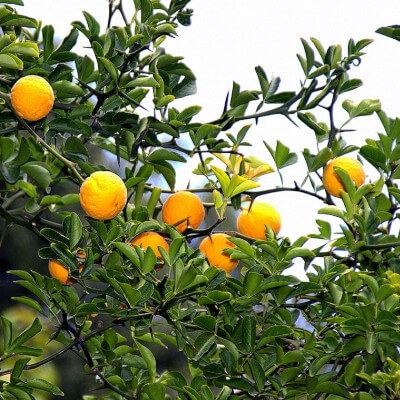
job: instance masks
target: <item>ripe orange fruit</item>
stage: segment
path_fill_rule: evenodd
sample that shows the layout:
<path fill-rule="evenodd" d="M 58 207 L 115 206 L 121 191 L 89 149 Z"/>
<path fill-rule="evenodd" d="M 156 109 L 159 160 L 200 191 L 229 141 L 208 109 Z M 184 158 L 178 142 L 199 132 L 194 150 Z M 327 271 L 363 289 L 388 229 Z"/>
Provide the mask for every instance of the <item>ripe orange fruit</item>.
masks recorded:
<path fill-rule="evenodd" d="M 127 190 L 123 181 L 119 176 L 109 171 L 96 171 L 87 178 L 85 180 L 81 186 L 79 197 L 81 205 L 87 215 L 95 219 L 104 220 L 112 219 L 113 218 L 120 213 L 125 206 L 127 201 Z"/>
<path fill-rule="evenodd" d="M 133 245 L 137 245 L 145 250 L 149 247 L 151 247 L 155 254 L 158 258 L 162 259 L 161 253 L 158 248 L 159 245 L 168 252 L 169 251 L 169 247 L 167 243 L 163 237 L 159 233 L 148 231 L 150 232 L 144 232 L 135 237 L 130 243 Z M 158 264 L 154 267 L 156 271 L 160 270 L 164 264 Z"/>
<path fill-rule="evenodd" d="M 49 272 L 52 277 L 58 279 L 62 285 L 70 285 L 74 283 L 75 281 L 71 278 L 69 277 L 69 273 L 68 269 L 61 264 L 61 263 L 56 260 L 50 260 L 49 263 L 48 268 L 49 266 Z M 79 251 L 79 247 L 78 250 L 77 255 L 82 258 L 86 258 L 86 253 L 83 251 Z M 78 266 L 79 268 L 79 272 L 82 272 L 83 268 L 83 264 L 79 262 Z"/>
<path fill-rule="evenodd" d="M 228 240 L 229 236 L 223 233 L 215 233 L 210 236 L 203 239 L 200 244 L 199 249 L 207 258 L 210 264 L 223 270 L 228 273 L 232 271 L 238 264 L 238 260 L 231 259 L 229 255 L 223 252 L 224 249 L 229 248 L 233 248 L 236 246 Z"/>
<path fill-rule="evenodd" d="M 184 221 L 174 227 L 180 232 L 184 232 L 189 226 L 195 229 L 199 227 L 203 220 L 205 215 L 204 207 L 199 197 L 188 191 L 180 191 L 171 195 L 170 195 L 164 204 L 162 210 L 162 218 L 165 223 L 172 225 L 174 225 L 180 221 Z"/>
<path fill-rule="evenodd" d="M 19 116 L 29 121 L 36 121 L 42 119 L 50 112 L 53 107 L 54 101 L 54 94 L 51 86 L 45 79 L 39 76 L 29 75 L 18 80 L 13 86 L 11 92 L 11 105 Z"/>
<path fill-rule="evenodd" d="M 271 205 L 266 203 L 255 201 L 252 205 L 249 212 L 250 203 L 247 207 L 242 208 L 243 211 L 240 213 L 237 219 L 237 226 L 240 233 L 246 236 L 256 239 L 265 240 L 265 235 L 267 231 L 265 225 L 269 226 L 277 235 L 281 227 L 281 219 L 277 210 Z"/>
<path fill-rule="evenodd" d="M 325 188 L 329 194 L 336 197 L 340 197 L 340 190 L 346 191 L 345 188 L 336 172 L 334 171 L 333 167 L 338 167 L 346 171 L 350 177 L 355 183 L 357 187 L 361 186 L 365 180 L 365 174 L 362 165 L 359 161 L 352 159 L 348 157 L 339 157 L 332 160 L 324 167 L 322 180 Z"/>

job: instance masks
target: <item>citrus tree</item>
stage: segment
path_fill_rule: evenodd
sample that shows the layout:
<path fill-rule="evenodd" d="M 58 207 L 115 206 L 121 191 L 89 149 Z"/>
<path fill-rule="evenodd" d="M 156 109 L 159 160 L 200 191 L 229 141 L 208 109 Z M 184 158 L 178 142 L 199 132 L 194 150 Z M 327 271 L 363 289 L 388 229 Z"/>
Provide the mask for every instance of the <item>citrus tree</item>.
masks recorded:
<path fill-rule="evenodd" d="M 14 0 L 0 7 L 0 101 L 0 193 L 1 243 L 11 225 L 21 225 L 44 242 L 38 256 L 49 261 L 49 274 L 43 275 L 34 269 L 9 271 L 27 294 L 13 299 L 27 305 L 51 323 L 41 347 L 31 343 L 43 331 L 39 317 L 34 319 L 24 331 L 17 330 L 9 319 L 1 317 L 1 363 L 11 363 L 11 368 L 0 367 L 0 398 L 24 400 L 34 399 L 41 392 L 63 395 L 54 383 L 25 374 L 73 351 L 84 361 L 84 372 L 102 392 L 82 393 L 84 400 L 107 399 L 150 400 L 307 399 L 398 399 L 400 382 L 399 331 L 400 246 L 396 223 L 400 192 L 395 182 L 400 176 L 400 120 L 387 117 L 378 100 L 351 101 L 348 96 L 363 83 L 353 75 L 370 40 L 349 40 L 345 51 L 338 44 L 325 48 L 318 40 L 302 41 L 305 55 L 297 55 L 304 73 L 295 91 L 279 91 L 279 77 L 270 79 L 261 66 L 254 68 L 260 85 L 253 90 L 243 90 L 234 82 L 219 118 L 201 123 L 196 116 L 202 108 L 194 104 L 178 110 L 174 100 L 196 93 L 196 79 L 189 67 L 163 47 L 166 37 L 176 37 L 176 30 L 191 23 L 190 0 L 134 0 L 135 15 L 125 15 L 122 1 L 109 1 L 108 29 L 101 31 L 99 23 L 86 11 L 83 22 L 73 22 L 70 34 L 55 46 L 54 28 L 17 13 L 11 4 L 22 4 L 21 0 Z M 321 200 L 319 231 L 293 241 L 279 235 L 281 222 L 277 209 L 257 198 L 275 192 L 295 192 Z M 300 126 L 299 134 L 314 132 L 315 145 L 298 156 L 283 142 L 264 144 L 273 167 L 251 155 L 251 127 L 245 124 L 273 115 L 280 115 Z M 303 159 L 307 167 L 304 180 L 288 187 L 259 187 L 258 176 L 275 170 L 282 176 L 286 167 Z M 355 126 L 353 119 L 370 115 L 381 123 L 380 134 L 359 148 L 344 141 L 342 134 Z M 192 173 L 207 182 L 202 186 L 175 193 L 176 166 L 198 156 L 198 166 Z M 185 358 L 185 373 L 157 368 L 156 347 L 176 348 Z M 112 155 L 122 167 L 113 173 L 93 162 L 93 150 L 98 148 Z M 226 217 L 228 207 L 240 211 L 236 231 L 223 232 L 218 226 Z M 285 273 L 296 259 L 305 267 L 307 281 Z M 80 56 L 73 51 L 79 36 L 86 37 L 91 55 Z M 365 181 L 364 163 L 376 170 L 376 182 Z M 215 209 L 215 220 L 208 226 L 200 227 L 206 211 Z M 58 342 L 58 351 L 42 357 L 47 341 Z M 398 27 L 386 27 L 378 31 L 399 40 Z M 340 104 L 349 115 L 338 122 L 336 109 Z M 113 17 L 120 13 L 126 25 L 113 26 Z M 162 189 L 153 184 L 158 174 L 166 181 Z M 70 194 L 60 195 L 58 190 L 68 181 Z M 203 203 L 195 192 L 209 193 L 208 202 Z M 231 276 L 239 261 L 240 272 Z M 325 215 L 337 222 L 333 227 Z"/>

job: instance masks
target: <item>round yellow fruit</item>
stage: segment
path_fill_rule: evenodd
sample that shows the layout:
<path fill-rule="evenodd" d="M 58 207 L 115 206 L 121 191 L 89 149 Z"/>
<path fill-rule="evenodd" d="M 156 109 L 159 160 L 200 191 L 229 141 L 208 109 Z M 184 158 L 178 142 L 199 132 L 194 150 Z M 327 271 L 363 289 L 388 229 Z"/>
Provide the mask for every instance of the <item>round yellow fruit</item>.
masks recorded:
<path fill-rule="evenodd" d="M 159 234 L 155 232 L 149 232 L 144 232 L 135 237 L 130 243 L 133 245 L 137 245 L 145 250 L 149 247 L 151 247 L 155 254 L 158 258 L 162 259 L 161 254 L 157 246 L 161 246 L 164 250 L 169 251 L 169 247 L 167 243 L 163 237 Z M 154 267 L 156 271 L 160 270 L 164 264 L 158 264 Z"/>
<path fill-rule="evenodd" d="M 322 180 L 325 188 L 327 192 L 331 195 L 336 197 L 340 197 L 340 190 L 346 191 L 345 187 L 337 174 L 332 167 L 338 167 L 342 169 L 347 172 L 350 177 L 355 183 L 357 187 L 361 186 L 365 180 L 365 174 L 361 163 L 358 161 L 348 157 L 339 157 L 332 160 L 324 167 Z"/>
<path fill-rule="evenodd" d="M 117 175 L 109 171 L 96 171 L 87 178 L 85 180 L 81 186 L 79 195 L 80 203 L 87 215 L 95 219 L 102 220 L 112 219 L 122 211 L 126 204 L 127 200 L 127 189 L 122 179 Z"/>
<path fill-rule="evenodd" d="M 281 227 L 281 218 L 277 210 L 271 205 L 266 203 L 254 201 L 249 211 L 250 204 L 246 207 L 243 208 L 237 219 L 237 223 L 238 231 L 242 234 L 249 237 L 260 240 L 265 240 L 265 235 L 267 231 L 265 225 L 269 226 L 277 235 Z"/>
<path fill-rule="evenodd" d="M 162 210 L 162 218 L 165 223 L 172 225 L 174 225 L 181 221 L 183 221 L 174 227 L 180 232 L 184 232 L 189 226 L 195 229 L 199 227 L 204 219 L 205 213 L 203 205 L 199 197 L 188 191 L 180 191 L 171 195 L 170 195 L 164 204 Z"/>
<path fill-rule="evenodd" d="M 54 101 L 54 94 L 51 86 L 45 79 L 39 76 L 29 75 L 19 79 L 13 86 L 11 92 L 11 104 L 16 113 L 21 117 L 29 121 L 36 121 L 42 119 L 50 112 L 53 107 Z"/>
<path fill-rule="evenodd" d="M 223 233 L 216 233 L 202 240 L 200 244 L 199 249 L 207 258 L 210 264 L 223 270 L 228 273 L 232 271 L 238 264 L 238 260 L 231 259 L 229 255 L 223 252 L 224 249 L 230 248 L 234 248 L 236 246 L 228 240 L 229 236 Z"/>
<path fill-rule="evenodd" d="M 62 285 L 70 285 L 76 282 L 69 276 L 69 272 L 67 268 L 65 267 L 59 262 L 55 260 L 50 260 L 49 263 L 48 268 L 49 266 L 49 272 L 52 277 L 58 279 Z M 86 258 L 86 253 L 83 251 L 78 251 L 77 255 L 82 258 Z M 80 272 L 82 272 L 83 268 L 83 267 L 82 263 L 78 263 L 79 271 Z"/>

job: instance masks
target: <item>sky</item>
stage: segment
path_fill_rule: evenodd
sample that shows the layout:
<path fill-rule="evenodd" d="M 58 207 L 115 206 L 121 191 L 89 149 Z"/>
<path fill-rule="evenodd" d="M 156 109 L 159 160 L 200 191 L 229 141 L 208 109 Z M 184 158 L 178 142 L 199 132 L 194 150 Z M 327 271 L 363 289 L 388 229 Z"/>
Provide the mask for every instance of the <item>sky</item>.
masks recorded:
<path fill-rule="evenodd" d="M 304 54 L 300 39 L 317 38 L 326 48 L 333 44 L 341 44 L 345 54 L 350 37 L 356 41 L 366 38 L 374 39 L 373 43 L 365 49 L 366 53 L 360 65 L 350 71 L 350 77 L 362 79 L 364 86 L 343 96 L 334 113 L 339 125 L 347 116 L 340 104 L 347 99 L 359 101 L 365 98 L 381 99 L 383 110 L 391 117 L 400 116 L 400 103 L 398 97 L 400 90 L 399 68 L 400 62 L 400 43 L 375 33 L 379 27 L 400 23 L 400 2 L 396 0 L 385 0 L 379 3 L 371 0 L 338 0 L 334 2 L 315 0 L 246 0 L 192 0 L 191 7 L 195 12 L 190 27 L 179 27 L 179 38 L 169 39 L 164 43 L 168 53 L 185 57 L 184 61 L 193 71 L 197 77 L 198 94 L 175 102 L 180 109 L 196 104 L 204 106 L 197 119 L 205 123 L 219 117 L 227 94 L 234 81 L 240 84 L 242 89 L 259 90 L 254 67 L 261 64 L 269 77 L 278 76 L 282 79 L 281 90 L 298 90 L 303 74 L 295 53 Z M 64 37 L 70 30 L 70 22 L 84 19 L 81 13 L 83 9 L 95 16 L 104 28 L 107 18 L 108 0 L 25 0 L 25 7 L 19 11 L 55 26 L 57 36 Z M 254 155 L 274 165 L 263 143 L 265 139 L 273 148 L 278 139 L 299 154 L 305 146 L 316 152 L 312 131 L 302 125 L 297 128 L 282 117 L 274 116 L 260 121 L 257 126 L 253 125 L 247 137 L 254 145 L 247 155 Z M 320 201 L 301 194 L 288 192 L 264 196 L 262 200 L 274 205 L 282 216 L 282 236 L 288 236 L 293 240 L 302 235 L 318 231 L 314 219 L 322 217 L 316 213 L 323 205 Z M 356 119 L 349 127 L 358 130 L 345 135 L 346 140 L 360 146 L 364 144 L 366 137 L 374 138 L 382 129 L 378 119 L 375 115 Z M 299 158 L 300 163 L 282 170 L 285 186 L 293 186 L 294 179 L 301 183 L 305 173 L 305 163 Z M 264 176 L 259 182 L 263 188 L 272 188 L 281 184 L 277 173 Z M 377 180 L 376 172 L 365 162 L 367 180 Z M 188 176 L 181 175 L 178 185 L 182 188 L 186 187 Z M 128 15 L 132 9 L 133 0 L 125 0 L 124 4 Z M 87 44 L 83 38 L 78 44 L 83 46 Z M 231 129 L 231 133 L 236 134 L 239 127 Z M 327 116 L 322 113 L 320 117 L 327 121 Z M 80 53 L 87 51 L 82 47 Z M 121 22 L 115 19 L 114 24 Z M 197 160 L 189 166 L 197 164 Z"/>

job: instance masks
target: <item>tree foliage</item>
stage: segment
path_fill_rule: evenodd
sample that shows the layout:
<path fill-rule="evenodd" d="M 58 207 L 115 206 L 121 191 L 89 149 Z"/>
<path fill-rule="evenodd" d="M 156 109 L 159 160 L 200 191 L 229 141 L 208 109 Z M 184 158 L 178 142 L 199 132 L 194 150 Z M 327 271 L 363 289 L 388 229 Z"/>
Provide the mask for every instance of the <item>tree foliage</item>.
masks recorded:
<path fill-rule="evenodd" d="M 85 396 L 86 400 L 115 399 L 161 400 L 171 395 L 183 400 L 286 399 L 358 399 L 398 399 L 400 379 L 399 259 L 400 243 L 396 224 L 400 193 L 395 180 L 400 178 L 400 120 L 389 118 L 381 109 L 380 100 L 366 99 L 358 103 L 347 97 L 363 83 L 352 74 L 372 40 L 348 41 L 347 50 L 336 44 L 325 49 L 317 39 L 302 40 L 303 54 L 297 56 L 304 73 L 299 89 L 279 92 L 280 77 L 269 78 L 261 66 L 255 68 L 260 87 L 244 91 L 234 82 L 221 114 L 215 121 L 199 122 L 196 118 L 202 107 L 194 105 L 178 110 L 173 101 L 196 92 L 196 77 L 180 57 L 169 54 L 162 44 L 182 25 L 190 25 L 189 0 L 134 0 L 136 12 L 127 18 L 121 2 L 109 2 L 108 28 L 103 32 L 98 21 L 85 11 L 82 21 L 73 22 L 70 34 L 55 46 L 55 28 L 19 14 L 9 5 L 0 6 L 0 89 L 0 188 L 1 242 L 12 224 L 19 224 L 44 240 L 38 255 L 44 259 L 56 259 L 68 267 L 77 284 L 63 287 L 58 281 L 35 271 L 10 270 L 29 295 L 14 298 L 51 320 L 55 328 L 47 339 L 61 343 L 59 351 L 37 362 L 32 361 L 44 349 L 29 347 L 29 340 L 42 330 L 38 318 L 24 331 L 19 333 L 8 319 L 2 318 L 1 361 L 12 358 L 14 368 L 0 371 L 2 399 L 34 400 L 37 389 L 61 396 L 60 388 L 42 379 L 26 379 L 23 374 L 73 350 L 85 361 L 85 368 L 106 391 Z M 236 248 L 226 251 L 242 263 L 237 279 L 210 265 L 198 249 L 189 246 L 191 240 L 217 231 L 227 207 L 240 208 L 242 201 L 280 191 L 301 193 L 321 200 L 319 232 L 292 241 L 268 231 L 265 240 L 255 240 L 229 231 Z M 260 188 L 254 179 L 272 168 L 250 155 L 249 125 L 239 124 L 278 114 L 315 134 L 315 148 L 296 155 L 284 142 L 264 143 L 278 172 L 304 158 L 308 170 L 303 180 L 292 187 Z M 121 166 L 130 201 L 122 214 L 108 222 L 81 217 L 69 208 L 79 201 L 76 191 L 61 196 L 54 193 L 66 181 L 79 186 L 88 175 L 105 167 L 93 164 L 90 150 L 96 147 L 112 154 Z M 182 234 L 157 220 L 162 199 L 176 186 L 176 163 L 185 163 L 192 155 L 200 158 L 194 173 L 208 180 L 200 191 L 212 193 L 218 220 L 203 230 L 188 229 Z M 29 73 L 46 77 L 56 93 L 56 102 L 49 117 L 31 124 L 18 117 L 10 105 L 9 92 L 16 79 Z M 361 160 L 375 168 L 380 178 L 356 188 L 346 172 L 338 171 L 346 190 L 336 202 L 322 188 L 321 171 L 329 159 L 355 151 Z M 378 115 L 382 126 L 377 140 L 369 139 L 359 148 L 344 141 L 342 134 L 356 117 Z M 164 269 L 156 274 L 154 251 L 128 246 L 127 241 L 148 230 L 162 233 L 170 242 L 170 252 L 162 252 Z M 157 369 L 157 360 L 148 345 L 177 348 L 185 357 L 188 375 Z M 294 259 L 302 260 L 308 281 L 283 273 L 293 265 Z M 81 56 L 73 51 L 79 36 L 85 36 L 92 55 Z M 339 102 L 349 117 L 338 123 L 334 112 Z M 170 189 L 161 189 L 152 184 L 154 175 L 161 175 Z M 382 34 L 398 39 L 398 27 L 380 28 Z M 119 12 L 127 25 L 120 27 L 112 26 L 113 16 Z M 83 271 L 79 274 L 76 253 L 86 252 Z M 337 228 L 323 219 L 326 214 L 338 220 Z"/>

